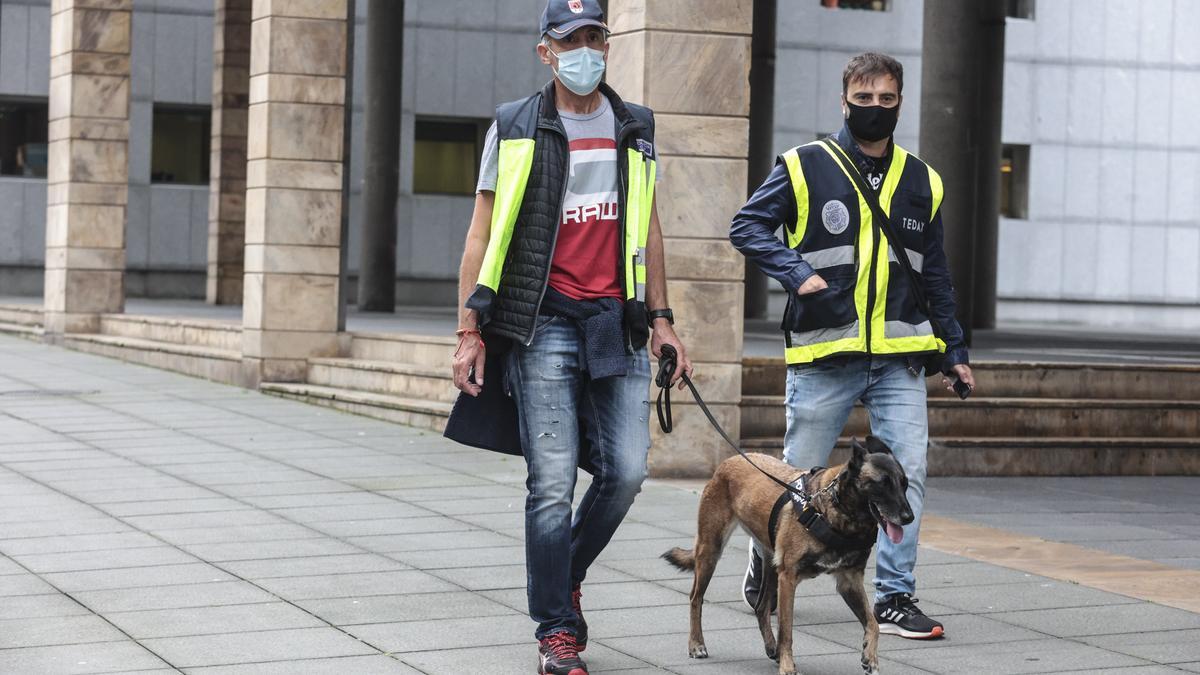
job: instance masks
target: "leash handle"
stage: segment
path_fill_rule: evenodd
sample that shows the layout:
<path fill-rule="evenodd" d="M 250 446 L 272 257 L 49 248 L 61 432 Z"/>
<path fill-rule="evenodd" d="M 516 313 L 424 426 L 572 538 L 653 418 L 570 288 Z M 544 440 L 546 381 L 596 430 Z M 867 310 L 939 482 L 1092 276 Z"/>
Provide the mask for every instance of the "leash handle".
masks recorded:
<path fill-rule="evenodd" d="M 654 382 L 660 389 L 656 403 L 657 414 L 662 432 L 670 434 L 673 430 L 673 420 L 671 412 L 671 375 L 675 372 L 678 354 L 672 345 L 665 344 L 661 347 L 659 361 L 659 370 Z M 700 394 L 688 375 L 684 372 L 681 377 L 699 407 L 711 425 L 729 446 L 759 472 L 791 493 L 806 501 L 808 497 L 805 492 L 775 477 L 754 463 L 724 429 L 703 400 Z"/>

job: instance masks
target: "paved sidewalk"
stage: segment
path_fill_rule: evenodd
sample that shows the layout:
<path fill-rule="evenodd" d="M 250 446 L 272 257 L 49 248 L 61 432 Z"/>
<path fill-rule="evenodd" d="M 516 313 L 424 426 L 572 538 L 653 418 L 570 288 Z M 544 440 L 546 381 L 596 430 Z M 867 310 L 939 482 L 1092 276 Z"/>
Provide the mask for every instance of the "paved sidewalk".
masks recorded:
<path fill-rule="evenodd" d="M 533 625 L 525 615 L 522 521 L 524 468 L 521 461 L 463 448 L 428 433 L 119 362 L 0 336 L 0 641 L 0 673 L 534 673 Z M 923 609 L 947 622 L 948 639 L 927 643 L 881 638 L 884 673 L 1200 672 L 1200 615 L 924 548 L 919 569 Z M 711 588 L 705 614 L 710 660 L 690 661 L 686 654 L 688 579 L 656 557 L 670 546 L 691 544 L 697 494 L 665 482 L 651 482 L 585 585 L 584 603 L 593 639 L 586 654 L 593 673 L 774 673 L 775 665 L 763 656 L 753 617 L 737 598 L 747 539 L 736 536 Z M 825 578 L 800 585 L 796 656 L 804 673 L 856 673 L 860 629 Z M 1197 531 L 1195 479 L 1105 481 L 1123 504 L 1151 514 L 1157 506 L 1137 499 L 1140 492 L 1191 494 L 1174 513 L 1150 557 L 1189 566 Z M 960 504 L 964 519 L 1005 527 L 1010 521 L 979 516 L 1002 511 L 1010 488 L 1027 504 L 1040 497 L 1016 481 L 934 481 L 929 500 Z M 1087 510 L 1063 520 L 1064 510 L 1046 507 L 1035 525 L 1058 523 L 1073 530 L 1038 532 L 1046 538 L 1087 530 Z"/>

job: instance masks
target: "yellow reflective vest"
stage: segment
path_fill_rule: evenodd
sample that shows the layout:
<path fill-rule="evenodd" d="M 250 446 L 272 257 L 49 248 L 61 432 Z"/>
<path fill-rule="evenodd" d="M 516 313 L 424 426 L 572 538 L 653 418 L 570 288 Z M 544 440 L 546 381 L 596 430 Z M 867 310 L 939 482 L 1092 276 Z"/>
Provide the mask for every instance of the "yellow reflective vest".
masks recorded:
<path fill-rule="evenodd" d="M 803 364 L 842 354 L 906 354 L 944 352 L 947 345 L 935 335 L 930 319 L 917 306 L 907 274 L 894 256 L 902 250 L 919 278 L 922 270 L 925 228 L 934 220 L 943 199 L 942 179 L 930 166 L 896 145 L 877 198 L 901 242 L 888 242 L 882 229 L 873 221 L 872 210 L 833 152 L 845 152 L 814 142 L 788 150 L 782 155 L 797 207 L 797 221 L 785 225 L 787 245 L 797 251 L 829 285 L 827 289 L 803 296 L 790 293 L 784 319 L 786 363 Z"/>
<path fill-rule="evenodd" d="M 568 143 L 555 109 L 552 82 L 542 92 L 526 99 L 501 105 L 497 108 L 498 173 L 489 240 L 475 290 L 466 306 L 479 311 L 484 332 L 529 344 L 533 341 L 538 311 L 547 286 L 569 166 Z M 617 124 L 619 185 L 618 196 L 623 231 L 621 259 L 625 302 L 635 303 L 633 312 L 627 307 L 627 328 L 644 343 L 645 319 L 646 248 L 654 198 L 656 169 L 653 115 L 648 108 L 623 102 L 612 89 L 602 84 L 600 89 L 612 105 Z"/>

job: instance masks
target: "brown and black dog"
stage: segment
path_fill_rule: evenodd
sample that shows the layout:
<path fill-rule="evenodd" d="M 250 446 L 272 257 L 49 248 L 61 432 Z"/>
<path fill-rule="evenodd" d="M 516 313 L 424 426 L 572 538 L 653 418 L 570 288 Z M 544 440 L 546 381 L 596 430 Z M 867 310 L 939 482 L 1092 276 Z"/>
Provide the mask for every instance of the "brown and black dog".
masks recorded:
<path fill-rule="evenodd" d="M 865 629 L 861 661 L 864 672 L 878 673 L 877 649 L 878 625 L 863 585 L 864 569 L 870 553 L 870 542 L 879 528 L 896 544 L 903 536 L 902 528 L 915 518 L 906 497 L 908 480 L 886 444 L 870 435 L 865 446 L 854 440 L 850 462 L 819 471 L 807 480 L 808 495 L 817 495 L 810 503 L 825 519 L 830 527 L 842 537 L 868 542 L 864 548 L 836 549 L 822 542 L 800 523 L 791 500 L 781 509 L 774 541 L 768 536 L 770 514 L 784 489 L 737 455 L 722 462 L 703 491 L 698 514 L 698 527 L 694 551 L 674 548 L 661 556 L 679 569 L 694 572 L 690 611 L 689 655 L 694 658 L 707 658 L 701 625 L 702 600 L 727 540 L 738 523 L 755 539 L 766 561 L 762 597 L 767 599 L 777 588 L 778 642 L 770 629 L 771 601 L 760 601 L 756 613 L 768 657 L 779 660 L 780 675 L 795 675 L 796 669 L 792 652 L 792 623 L 796 585 L 802 580 L 828 573 L 835 577 L 837 590 Z M 750 454 L 753 463 L 781 481 L 789 484 L 805 473 L 768 455 Z"/>

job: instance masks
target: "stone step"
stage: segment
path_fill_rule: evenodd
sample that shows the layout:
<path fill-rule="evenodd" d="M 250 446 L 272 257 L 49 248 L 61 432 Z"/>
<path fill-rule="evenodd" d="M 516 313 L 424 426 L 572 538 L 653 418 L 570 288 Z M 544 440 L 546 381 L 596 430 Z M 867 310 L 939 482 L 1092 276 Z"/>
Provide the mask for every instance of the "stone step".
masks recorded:
<path fill-rule="evenodd" d="M 36 340 L 41 340 L 43 333 L 43 328 L 39 325 L 33 325 L 18 323 L 10 323 L 0 321 L 0 334 L 7 334 L 19 337 Z"/>
<path fill-rule="evenodd" d="M 1013 397 L 1034 398 L 1095 399 L 1200 400 L 1200 366 L 1179 364 L 1030 363 L 981 361 L 972 364 L 977 383 L 977 394 L 995 398 Z M 783 395 L 785 390 L 786 366 L 782 358 L 748 358 L 743 361 L 743 395 Z M 954 397 L 940 384 L 941 378 L 926 378 L 930 397 Z"/>
<path fill-rule="evenodd" d="M 1105 438 L 1049 437 L 1035 438 L 1019 437 L 971 438 L 935 437 L 929 442 L 928 467 L 930 476 L 1062 476 L 1085 475 L 1200 475 L 1200 438 L 1115 437 Z M 742 444 L 744 450 L 782 456 L 783 438 L 747 438 Z M 830 464 L 845 462 L 849 455 L 849 438 L 841 438 L 830 458 Z"/>
<path fill-rule="evenodd" d="M 351 336 L 349 358 L 370 361 L 380 361 L 423 365 L 432 368 L 443 367 L 449 372 L 453 355 L 458 340 L 453 336 L 434 336 L 414 334 L 354 332 Z"/>
<path fill-rule="evenodd" d="M 98 334 L 66 334 L 61 341 L 63 346 L 80 351 L 109 357 L 224 383 L 245 386 L 240 348 L 235 351 L 206 346 L 181 344 L 121 336 Z"/>
<path fill-rule="evenodd" d="M 31 327 L 40 327 L 44 317 L 44 311 L 40 305 L 27 304 L 0 304 L 0 324 Z"/>
<path fill-rule="evenodd" d="M 186 318 L 117 314 L 101 315 L 100 334 L 183 345 L 203 347 L 242 353 L 242 326 L 236 323 Z"/>
<path fill-rule="evenodd" d="M 308 384 L 282 383 L 265 382 L 260 385 L 260 390 L 265 393 L 374 418 L 420 428 L 442 431 L 453 405 L 444 402 L 407 398 L 384 394 Z"/>
<path fill-rule="evenodd" d="M 372 360 L 336 358 L 310 359 L 307 379 L 310 384 L 337 388 L 388 394 L 408 398 L 453 403 L 459 392 L 453 385 L 449 366 L 440 367 Z"/>
<path fill-rule="evenodd" d="M 930 436 L 977 437 L 1058 437 L 1073 436 L 1091 438 L 1118 437 L 1200 437 L 1200 401 L 1125 400 L 1117 399 L 1094 400 L 1045 398 L 972 398 L 963 402 L 954 398 L 932 398 L 928 401 Z M 786 427 L 783 396 L 744 396 L 741 408 L 742 438 L 783 436 Z M 865 408 L 855 405 L 844 433 L 863 436 L 869 427 Z"/>

